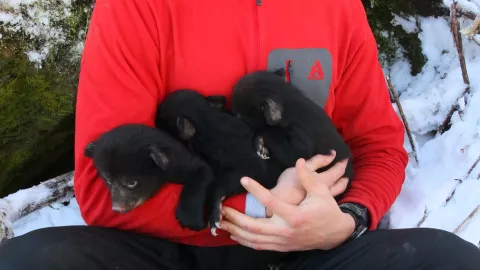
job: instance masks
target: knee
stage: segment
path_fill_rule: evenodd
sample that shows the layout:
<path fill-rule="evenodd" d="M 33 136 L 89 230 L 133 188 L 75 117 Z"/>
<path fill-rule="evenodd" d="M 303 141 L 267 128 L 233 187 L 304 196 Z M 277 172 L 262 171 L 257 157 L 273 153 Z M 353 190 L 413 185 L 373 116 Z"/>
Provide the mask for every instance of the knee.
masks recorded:
<path fill-rule="evenodd" d="M 61 233 L 62 229 L 55 227 L 51 228 L 46 228 L 35 230 L 20 236 L 9 239 L 0 244 L 0 269 L 5 270 L 56 269 L 49 266 L 58 265 L 58 260 L 68 260 L 69 252 L 74 251 L 74 249 L 64 246 L 72 242 L 65 241 L 64 234 Z"/>
<path fill-rule="evenodd" d="M 448 231 L 430 228 L 419 228 L 415 229 L 409 229 L 403 230 L 404 236 L 400 235 L 403 240 L 401 246 L 406 257 L 412 258 L 427 269 L 477 269 L 480 264 L 480 249 L 473 244 Z"/>

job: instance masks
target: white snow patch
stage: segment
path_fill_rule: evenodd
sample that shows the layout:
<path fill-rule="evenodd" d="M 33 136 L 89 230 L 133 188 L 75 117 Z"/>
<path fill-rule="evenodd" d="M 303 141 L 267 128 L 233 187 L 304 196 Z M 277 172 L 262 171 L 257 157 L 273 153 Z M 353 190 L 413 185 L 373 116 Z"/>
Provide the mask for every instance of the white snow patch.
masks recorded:
<path fill-rule="evenodd" d="M 81 218 L 79 207 L 75 198 L 74 197 L 66 207 L 61 203 L 54 203 L 49 207 L 45 207 L 26 216 L 16 221 L 13 226 L 13 229 L 15 236 L 19 236 L 33 230 L 39 229 L 47 227 L 51 227 L 73 225 L 86 225 L 86 224 L 82 217 Z"/>
<path fill-rule="evenodd" d="M 457 2 L 457 7 L 463 11 L 466 12 L 471 12 L 477 14 L 479 13 L 480 9 L 480 1 L 478 0 L 455 0 L 455 2 Z M 444 5 L 450 8 L 454 1 L 454 0 L 443 0 Z"/>
<path fill-rule="evenodd" d="M 418 29 L 416 23 L 416 19 L 412 16 L 405 18 L 398 15 L 394 14 L 394 18 L 392 24 L 395 25 L 401 25 L 404 30 L 408 33 L 413 33 L 418 31 Z"/>
<path fill-rule="evenodd" d="M 0 12 L 0 19 L 6 31 L 17 33 L 19 32 L 23 33 L 27 36 L 40 42 L 41 49 L 38 49 L 25 52 L 28 56 L 29 60 L 41 66 L 41 62 L 46 58 L 51 48 L 55 47 L 66 42 L 67 35 L 61 27 L 53 25 L 57 21 L 65 21 L 71 14 L 70 8 L 71 8 L 71 0 L 63 0 L 63 7 L 58 7 L 54 9 L 50 8 L 52 5 L 51 0 L 42 1 L 34 0 L 8 0 L 1 3 L 10 9 L 8 12 Z M 21 5 L 30 5 L 26 10 L 26 15 L 22 16 Z M 46 4 L 51 4 L 50 6 Z"/>
<path fill-rule="evenodd" d="M 390 212 L 391 224 L 393 228 L 407 228 L 416 226 L 438 228 L 457 233 L 461 237 L 477 245 L 480 240 L 480 211 L 461 228 L 460 224 L 480 205 L 480 183 L 478 179 L 480 171 L 480 163 L 465 180 L 466 175 L 480 154 L 480 114 L 478 110 L 480 106 L 480 68 L 480 47 L 473 42 L 463 38 L 463 48 L 471 86 L 470 93 L 466 98 L 459 98 L 465 89 L 457 53 L 448 22 L 443 18 L 422 18 L 420 22 L 422 31 L 419 35 L 424 53 L 429 59 L 420 75 L 412 77 L 405 61 L 396 62 L 390 70 L 391 79 L 401 94 L 400 99 L 411 129 L 417 134 L 425 134 L 438 128 L 445 118 L 452 105 L 458 104 L 463 114 L 455 113 L 452 119 L 453 127 L 442 135 L 429 139 L 423 144 L 418 143 L 417 148 L 420 161 L 419 167 L 414 166 L 411 159 L 406 171 L 407 176 L 401 192 Z M 409 141 L 405 139 L 405 149 L 411 149 Z M 420 222 L 424 217 L 424 223 Z"/>

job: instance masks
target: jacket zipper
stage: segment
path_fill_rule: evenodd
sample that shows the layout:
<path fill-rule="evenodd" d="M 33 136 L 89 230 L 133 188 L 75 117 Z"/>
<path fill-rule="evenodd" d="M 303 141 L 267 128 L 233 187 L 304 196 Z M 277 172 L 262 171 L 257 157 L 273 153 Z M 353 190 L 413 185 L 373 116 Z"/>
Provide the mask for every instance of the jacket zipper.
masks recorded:
<path fill-rule="evenodd" d="M 256 0 L 256 5 L 257 7 L 255 9 L 256 13 L 255 20 L 255 31 L 254 40 L 255 44 L 254 61 L 254 68 L 255 70 L 258 69 L 258 61 L 260 48 L 259 27 L 259 17 L 258 6 L 259 8 L 262 4 L 262 0 Z"/>

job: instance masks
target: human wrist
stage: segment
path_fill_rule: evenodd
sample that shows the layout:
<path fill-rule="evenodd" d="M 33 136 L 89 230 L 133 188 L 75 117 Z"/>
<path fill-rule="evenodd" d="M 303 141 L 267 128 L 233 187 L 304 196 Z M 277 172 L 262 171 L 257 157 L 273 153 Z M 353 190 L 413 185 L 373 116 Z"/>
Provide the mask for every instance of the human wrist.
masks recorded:
<path fill-rule="evenodd" d="M 348 240 L 354 232 L 356 228 L 356 223 L 354 217 L 348 213 L 346 213 L 342 212 L 342 218 L 340 224 L 341 224 L 340 229 L 341 227 L 342 242 L 344 242 Z"/>

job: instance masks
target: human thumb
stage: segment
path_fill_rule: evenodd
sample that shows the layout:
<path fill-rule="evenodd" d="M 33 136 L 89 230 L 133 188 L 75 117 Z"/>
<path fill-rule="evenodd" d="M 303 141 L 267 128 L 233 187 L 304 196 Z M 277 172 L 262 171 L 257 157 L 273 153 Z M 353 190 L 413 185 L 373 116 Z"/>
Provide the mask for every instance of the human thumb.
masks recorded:
<path fill-rule="evenodd" d="M 323 191 L 321 186 L 317 181 L 316 177 L 314 176 L 318 175 L 307 168 L 305 159 L 301 158 L 299 159 L 298 159 L 295 166 L 297 175 L 300 182 L 303 186 L 307 192 L 307 197 L 308 195 L 313 196 L 317 196 L 321 195 Z"/>

